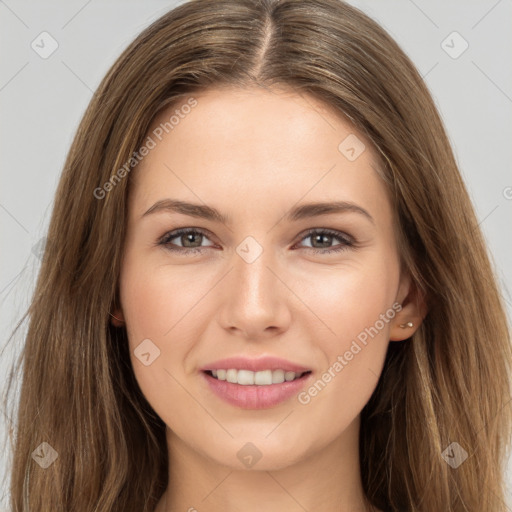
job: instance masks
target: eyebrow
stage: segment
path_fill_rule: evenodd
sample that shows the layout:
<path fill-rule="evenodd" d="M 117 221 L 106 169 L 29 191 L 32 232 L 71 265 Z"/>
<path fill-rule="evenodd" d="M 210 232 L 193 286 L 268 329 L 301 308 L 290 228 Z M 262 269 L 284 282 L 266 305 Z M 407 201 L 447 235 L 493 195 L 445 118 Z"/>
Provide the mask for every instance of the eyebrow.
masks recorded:
<path fill-rule="evenodd" d="M 350 212 L 361 214 L 365 217 L 374 225 L 375 221 L 368 211 L 353 202 L 345 201 L 332 201 L 330 202 L 320 202 L 308 203 L 297 206 L 290 210 L 284 217 L 286 221 L 291 222 L 323 215 Z M 154 213 L 165 212 L 173 212 L 226 224 L 230 223 L 231 219 L 214 208 L 206 205 L 197 204 L 173 199 L 163 199 L 152 205 L 142 216 L 143 217 Z"/>

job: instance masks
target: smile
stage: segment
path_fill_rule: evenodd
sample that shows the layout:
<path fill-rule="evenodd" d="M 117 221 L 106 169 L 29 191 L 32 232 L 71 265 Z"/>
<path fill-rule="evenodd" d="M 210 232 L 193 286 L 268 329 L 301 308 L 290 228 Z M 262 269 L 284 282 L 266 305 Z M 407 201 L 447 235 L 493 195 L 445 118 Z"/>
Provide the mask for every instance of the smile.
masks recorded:
<path fill-rule="evenodd" d="M 225 402 L 242 409 L 264 409 L 274 407 L 298 394 L 310 380 L 312 372 L 308 371 L 297 373 L 280 369 L 272 370 L 264 370 L 255 372 L 248 370 L 224 369 L 210 370 L 201 372 L 205 378 L 211 391 Z"/>
<path fill-rule="evenodd" d="M 274 384 L 278 384 L 295 380 L 310 372 L 310 371 L 297 373 L 292 371 L 286 371 L 282 369 L 257 371 L 257 372 L 243 369 L 239 370 L 235 369 L 221 369 L 217 370 L 213 370 L 210 372 L 213 377 L 219 380 L 242 385 L 251 385 L 266 386 Z"/>

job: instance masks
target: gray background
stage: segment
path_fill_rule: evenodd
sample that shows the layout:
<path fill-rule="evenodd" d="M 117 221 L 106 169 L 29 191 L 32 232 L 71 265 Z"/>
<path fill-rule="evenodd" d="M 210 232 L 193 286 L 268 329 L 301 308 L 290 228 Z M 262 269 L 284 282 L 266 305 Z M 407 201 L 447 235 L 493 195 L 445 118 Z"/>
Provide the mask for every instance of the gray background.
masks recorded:
<path fill-rule="evenodd" d="M 115 59 L 140 31 L 179 2 L 157 0 L 145 1 L 97 0 L 28 2 L 19 0 L 0 1 L 0 47 L 2 51 L 2 65 L 0 69 L 0 141 L 1 147 L 0 230 L 1 257 L 0 274 L 0 347 L 5 345 L 9 334 L 27 307 L 39 266 L 38 245 L 47 228 L 54 193 L 65 157 L 81 117 L 99 82 Z M 491 252 L 510 315 L 512 311 L 511 287 L 512 281 L 512 244 L 510 234 L 512 203 L 512 174 L 510 170 L 512 138 L 512 0 L 378 0 L 350 0 L 351 4 L 360 8 L 383 25 L 413 60 L 429 86 L 446 126 Z M 58 49 L 45 60 L 30 47 L 44 30 L 58 42 Z M 1 356 L 0 381 L 4 381 L 8 366 L 21 347 L 23 330 Z M 507 475 L 510 487 L 508 509 L 512 512 L 512 458 Z M 0 489 L 0 510 L 6 510 L 5 489 Z M 0 462 L 0 475 L 6 474 L 8 462 L 5 456 Z"/>

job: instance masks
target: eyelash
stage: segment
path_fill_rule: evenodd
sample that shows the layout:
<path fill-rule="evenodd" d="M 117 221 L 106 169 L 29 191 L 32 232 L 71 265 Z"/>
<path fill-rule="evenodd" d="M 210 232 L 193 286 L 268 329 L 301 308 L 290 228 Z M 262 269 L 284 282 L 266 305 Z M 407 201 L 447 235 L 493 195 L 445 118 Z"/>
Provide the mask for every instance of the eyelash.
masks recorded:
<path fill-rule="evenodd" d="M 305 247 L 314 254 L 328 254 L 341 252 L 350 248 L 354 248 L 356 244 L 353 238 L 338 231 L 329 229 L 321 229 L 315 228 L 307 231 L 299 242 L 314 235 L 327 235 L 337 239 L 343 243 L 337 248 L 318 249 Z M 157 243 L 157 245 L 163 246 L 168 250 L 186 255 L 193 253 L 199 253 L 211 246 L 205 247 L 188 248 L 180 247 L 172 247 L 170 241 L 183 235 L 193 233 L 202 235 L 208 238 L 208 234 L 202 230 L 197 228 L 181 228 L 165 234 Z"/>

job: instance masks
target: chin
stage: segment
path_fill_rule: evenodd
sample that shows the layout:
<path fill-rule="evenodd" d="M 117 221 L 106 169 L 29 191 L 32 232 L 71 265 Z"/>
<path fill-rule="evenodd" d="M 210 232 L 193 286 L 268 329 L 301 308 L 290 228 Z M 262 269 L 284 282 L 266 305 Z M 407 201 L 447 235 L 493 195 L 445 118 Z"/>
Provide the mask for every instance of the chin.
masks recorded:
<path fill-rule="evenodd" d="M 217 450 L 213 453 L 208 450 L 204 453 L 217 464 L 224 466 L 232 470 L 278 471 L 297 463 L 308 456 L 303 439 L 300 443 L 291 443 L 283 444 L 279 438 L 271 441 L 260 436 L 253 438 L 247 436 L 240 441 L 241 438 L 236 438 L 231 440 L 223 446 L 217 445 Z M 296 449 L 300 445 L 300 452 Z"/>

